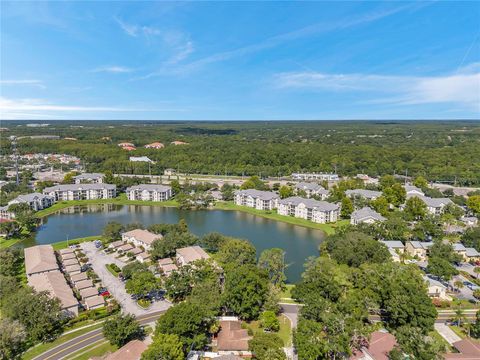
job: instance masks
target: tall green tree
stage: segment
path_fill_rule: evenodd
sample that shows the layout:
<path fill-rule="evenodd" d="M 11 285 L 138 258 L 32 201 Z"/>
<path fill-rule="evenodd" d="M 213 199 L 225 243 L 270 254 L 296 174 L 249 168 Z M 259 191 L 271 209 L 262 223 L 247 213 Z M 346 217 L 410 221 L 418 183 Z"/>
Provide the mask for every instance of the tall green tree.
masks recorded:
<path fill-rule="evenodd" d="M 343 199 L 341 201 L 341 217 L 344 218 L 349 218 L 351 214 L 354 210 L 354 208 L 352 200 L 348 197 L 343 197 Z"/>
<path fill-rule="evenodd" d="M 283 350 L 284 345 L 282 339 L 275 334 L 258 332 L 254 334 L 253 338 L 249 342 L 249 350 L 255 354 L 255 358 L 259 360 L 286 360 L 286 356 Z"/>
<path fill-rule="evenodd" d="M 275 286 L 283 288 L 286 280 L 285 271 L 286 266 L 285 261 L 285 251 L 279 248 L 265 249 L 260 255 L 258 263 L 259 267 L 267 272 L 271 283 Z"/>
<path fill-rule="evenodd" d="M 140 339 L 145 335 L 143 330 L 134 316 L 129 314 L 125 315 L 119 314 L 112 318 L 105 321 L 103 325 L 103 334 L 108 341 L 113 345 L 120 347 L 124 345 L 130 341 L 136 339 Z"/>
<path fill-rule="evenodd" d="M 256 248 L 249 242 L 245 240 L 237 239 L 229 239 L 222 244 L 219 250 L 217 255 L 217 259 L 221 264 L 225 265 L 232 264 L 237 265 L 252 264 L 256 264 Z"/>
<path fill-rule="evenodd" d="M 0 359 L 15 359 L 19 358 L 22 353 L 25 346 L 25 342 L 27 337 L 27 334 L 23 325 L 18 321 L 7 318 L 2 318 L 4 319 L 0 319 Z"/>
<path fill-rule="evenodd" d="M 141 356 L 141 360 L 184 360 L 185 356 L 183 350 L 183 344 L 180 340 L 178 336 L 174 334 L 167 334 L 157 333 L 154 337 L 152 342 L 147 349 L 143 352 Z"/>

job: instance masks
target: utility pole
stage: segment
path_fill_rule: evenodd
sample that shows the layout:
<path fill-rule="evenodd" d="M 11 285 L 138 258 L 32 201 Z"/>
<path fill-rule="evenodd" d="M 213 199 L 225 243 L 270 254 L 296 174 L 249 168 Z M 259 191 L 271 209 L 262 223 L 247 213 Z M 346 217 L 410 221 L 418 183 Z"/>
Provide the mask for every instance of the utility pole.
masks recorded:
<path fill-rule="evenodd" d="M 14 156 L 15 165 L 16 179 L 16 184 L 18 187 L 19 183 L 19 176 L 18 159 L 17 144 L 17 140 L 16 136 L 11 136 L 10 138 L 12 147 L 12 151 Z"/>

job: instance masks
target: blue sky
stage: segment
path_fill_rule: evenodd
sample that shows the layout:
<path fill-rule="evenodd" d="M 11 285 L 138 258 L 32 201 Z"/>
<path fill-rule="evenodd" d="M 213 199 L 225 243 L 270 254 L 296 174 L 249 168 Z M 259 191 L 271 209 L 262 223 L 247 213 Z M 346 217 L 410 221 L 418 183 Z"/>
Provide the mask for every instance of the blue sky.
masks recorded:
<path fill-rule="evenodd" d="M 480 118 L 480 2 L 265 2 L 9 2 L 1 1 L 1 84 L 0 111 L 3 119 L 110 119 L 235 120 L 389 119 L 435 119 Z"/>

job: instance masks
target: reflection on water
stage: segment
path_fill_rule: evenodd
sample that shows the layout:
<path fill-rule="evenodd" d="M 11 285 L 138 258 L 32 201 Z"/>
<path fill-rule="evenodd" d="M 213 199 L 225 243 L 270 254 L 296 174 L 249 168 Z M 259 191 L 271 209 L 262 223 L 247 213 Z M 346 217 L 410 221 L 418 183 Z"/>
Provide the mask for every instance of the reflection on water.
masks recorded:
<path fill-rule="evenodd" d="M 215 231 L 231 236 L 249 240 L 256 248 L 258 254 L 265 249 L 276 247 L 284 249 L 286 253 L 286 262 L 290 265 L 286 271 L 289 281 L 293 282 L 298 280 L 303 269 L 303 264 L 308 257 L 318 255 L 318 246 L 324 237 L 324 233 L 318 230 L 301 227 L 264 218 L 250 214 L 236 211 L 210 210 L 189 211 L 176 208 L 130 205 L 126 206 L 110 204 L 71 207 L 45 218 L 34 239 L 24 242 L 25 246 L 58 242 L 63 240 L 100 234 L 107 223 L 111 221 L 115 221 L 125 224 L 139 222 L 147 226 L 156 223 L 176 223 L 182 218 L 186 220 L 191 231 L 199 236 Z"/>

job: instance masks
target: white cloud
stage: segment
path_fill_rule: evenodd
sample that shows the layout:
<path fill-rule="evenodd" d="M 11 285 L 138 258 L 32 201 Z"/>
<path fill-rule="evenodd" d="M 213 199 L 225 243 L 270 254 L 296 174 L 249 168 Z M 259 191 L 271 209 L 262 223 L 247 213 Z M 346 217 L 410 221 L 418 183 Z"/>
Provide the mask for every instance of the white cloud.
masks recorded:
<path fill-rule="evenodd" d="M 115 20 L 123 31 L 128 35 L 134 37 L 138 36 L 139 28 L 137 25 L 129 24 L 124 22 L 120 19 L 118 17 L 114 17 Z"/>
<path fill-rule="evenodd" d="M 374 100 L 368 100 L 367 103 L 387 103 L 403 105 L 412 104 L 441 103 L 458 103 L 480 109 L 480 71 L 472 64 L 456 73 L 440 76 L 410 76 L 363 74 L 359 73 L 349 74 L 333 74 L 314 72 L 292 72 L 275 74 L 273 81 L 274 86 L 281 89 L 305 89 L 338 92 L 351 92 L 364 93 L 368 97 L 377 96 Z"/>
<path fill-rule="evenodd" d="M 58 115 L 51 116 L 45 112 L 57 114 L 59 113 L 65 115 L 66 118 L 76 113 L 86 113 L 115 112 L 119 113 L 126 112 L 180 112 L 185 111 L 184 109 L 172 108 L 136 108 L 109 106 L 92 106 L 64 105 L 54 104 L 42 99 L 9 99 L 4 97 L 0 97 L 0 119 L 27 119 L 30 117 L 42 117 L 46 118 L 60 116 Z"/>
<path fill-rule="evenodd" d="M 98 72 L 117 73 L 129 73 L 134 71 L 134 69 L 122 66 L 103 66 L 105 67 L 100 67 L 92 70 L 92 72 Z"/>
<path fill-rule="evenodd" d="M 37 88 L 45 89 L 46 87 L 41 80 L 31 79 L 12 79 L 8 80 L 0 80 L 0 85 L 21 85 L 39 87 Z"/>

